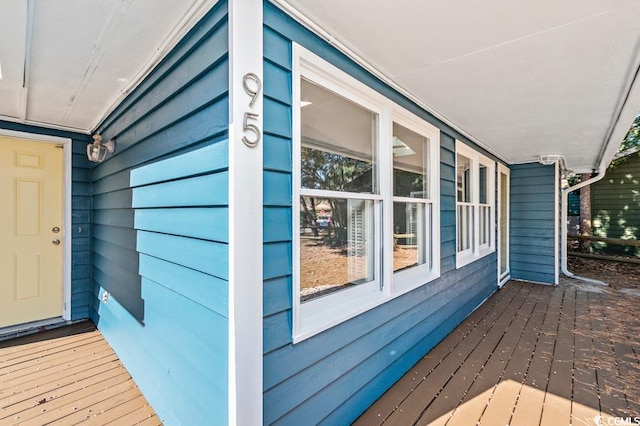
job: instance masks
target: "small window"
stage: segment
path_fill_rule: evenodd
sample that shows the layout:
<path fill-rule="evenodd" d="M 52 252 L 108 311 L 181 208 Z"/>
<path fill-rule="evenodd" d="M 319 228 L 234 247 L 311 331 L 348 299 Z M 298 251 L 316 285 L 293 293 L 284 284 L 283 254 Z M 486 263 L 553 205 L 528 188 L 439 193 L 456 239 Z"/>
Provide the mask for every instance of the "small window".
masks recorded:
<path fill-rule="evenodd" d="M 430 234 L 431 212 L 432 208 L 429 196 L 429 140 L 426 136 L 422 135 L 394 122 L 393 127 L 393 219 L 394 225 L 393 271 L 397 272 L 410 268 L 431 263 L 431 241 Z"/>
<path fill-rule="evenodd" d="M 456 175 L 457 197 L 456 210 L 457 222 L 457 266 L 461 267 L 495 250 L 494 233 L 494 199 L 495 163 L 491 160 L 458 141 L 456 147 Z"/>

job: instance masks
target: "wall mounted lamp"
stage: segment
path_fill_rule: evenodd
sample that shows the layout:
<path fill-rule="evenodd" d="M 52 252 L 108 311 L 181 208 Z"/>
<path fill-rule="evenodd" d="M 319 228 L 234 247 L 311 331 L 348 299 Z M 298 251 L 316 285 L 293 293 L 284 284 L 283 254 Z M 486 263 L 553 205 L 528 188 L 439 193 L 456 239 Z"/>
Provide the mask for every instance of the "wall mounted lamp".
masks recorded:
<path fill-rule="evenodd" d="M 87 145 L 86 151 L 88 160 L 92 162 L 96 162 L 99 163 L 104 161 L 108 153 L 113 153 L 115 150 L 115 140 L 111 139 L 104 143 L 101 142 L 102 138 L 100 134 L 93 135 L 94 142 Z"/>
<path fill-rule="evenodd" d="M 562 154 L 556 153 L 552 153 L 548 154 L 543 154 L 539 156 L 538 161 L 540 164 L 545 165 L 552 165 L 559 161 L 563 162 L 564 158 Z"/>

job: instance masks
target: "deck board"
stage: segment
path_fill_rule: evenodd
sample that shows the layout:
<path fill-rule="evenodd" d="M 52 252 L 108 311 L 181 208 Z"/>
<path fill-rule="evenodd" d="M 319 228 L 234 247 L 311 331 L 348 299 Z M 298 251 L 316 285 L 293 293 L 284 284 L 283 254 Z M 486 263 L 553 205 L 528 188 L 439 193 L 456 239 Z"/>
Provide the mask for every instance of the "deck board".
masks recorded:
<path fill-rule="evenodd" d="M 151 424 L 162 424 L 117 357 L 99 332 L 90 322 L 82 322 L 77 324 L 14 339 L 0 342 L 0 424 L 26 426 L 52 424 L 106 424 L 131 425 L 140 423 Z"/>
<path fill-rule="evenodd" d="M 399 391 L 388 395 L 389 398 L 380 399 L 377 403 L 374 410 L 368 410 L 358 419 L 357 423 L 364 426 L 378 422 L 384 421 L 387 417 L 381 417 L 380 413 L 390 414 L 416 387 L 439 363 L 442 359 L 452 351 L 459 342 L 463 340 L 466 335 L 471 332 L 487 313 L 491 311 L 500 300 L 506 294 L 501 292 L 498 296 L 491 299 L 477 309 L 458 327 L 443 340 L 441 344 L 432 349 L 432 350 L 393 386 Z"/>
<path fill-rule="evenodd" d="M 512 281 L 495 294 L 417 364 L 356 421 L 356 425 L 494 425 L 498 424 L 533 425 L 584 424 L 599 415 L 605 420 L 618 416 L 637 416 L 640 403 L 640 318 L 629 313 L 640 312 L 640 298 L 609 288 L 600 290 L 574 282 L 565 282 L 555 287 Z"/>
<path fill-rule="evenodd" d="M 490 327 L 472 351 L 435 399 L 422 414 L 417 424 L 425 425 L 430 423 L 456 408 L 459 404 L 459 400 L 455 397 L 461 393 L 466 394 L 480 373 L 505 333 L 504 332 L 518 315 L 521 309 L 525 308 L 528 294 L 519 293 L 505 308 L 496 320 Z"/>
<path fill-rule="evenodd" d="M 356 424 L 363 426 L 382 422 L 386 420 L 388 415 L 394 412 L 395 408 L 407 398 L 413 391 L 438 365 L 442 360 L 453 351 L 456 347 L 483 319 L 486 315 L 494 309 L 497 304 L 510 303 L 502 300 L 506 293 L 501 293 L 496 297 L 492 298 L 476 310 L 458 327 L 443 340 L 439 345 L 434 348 L 393 386 L 399 391 L 388 395 L 390 397 L 381 399 L 371 409 L 366 412 L 357 420 Z M 516 294 L 508 294 L 512 299 Z M 379 413 L 385 413 L 384 417 Z"/>
<path fill-rule="evenodd" d="M 399 408 L 392 413 L 388 420 L 394 424 L 412 424 L 420 418 L 425 408 L 424 401 L 428 399 L 430 405 L 459 368 L 463 365 L 465 360 L 473 350 L 481 341 L 485 333 L 491 328 L 502 312 L 511 302 L 513 297 L 502 298 L 495 307 L 478 321 L 474 327 L 465 335 L 461 336 L 454 349 L 448 352 L 442 361 L 435 359 L 431 354 L 424 358 L 425 363 L 436 363 L 435 367 L 428 374 L 402 402 Z"/>

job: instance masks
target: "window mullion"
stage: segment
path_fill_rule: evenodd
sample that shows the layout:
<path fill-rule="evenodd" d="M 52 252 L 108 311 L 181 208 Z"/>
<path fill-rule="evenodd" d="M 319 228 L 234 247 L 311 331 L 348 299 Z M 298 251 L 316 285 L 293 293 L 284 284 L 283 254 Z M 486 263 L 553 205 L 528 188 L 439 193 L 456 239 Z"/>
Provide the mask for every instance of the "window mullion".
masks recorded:
<path fill-rule="evenodd" d="M 431 203 L 431 199 L 421 198 L 401 197 L 397 196 L 393 196 L 392 198 L 395 202 L 416 203 Z"/>
<path fill-rule="evenodd" d="M 299 195 L 307 197 L 326 198 L 345 198 L 365 200 L 374 200 L 378 201 L 382 200 L 382 196 L 377 194 L 365 193 L 358 193 L 342 191 L 325 190 L 321 190 L 301 188 L 299 191 Z"/>

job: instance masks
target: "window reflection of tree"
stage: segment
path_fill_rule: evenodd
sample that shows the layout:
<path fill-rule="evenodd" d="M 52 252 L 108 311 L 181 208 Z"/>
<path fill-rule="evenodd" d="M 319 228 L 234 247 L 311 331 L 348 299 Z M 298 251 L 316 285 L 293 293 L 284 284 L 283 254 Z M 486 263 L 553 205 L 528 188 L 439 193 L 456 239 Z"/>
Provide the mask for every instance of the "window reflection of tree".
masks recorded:
<path fill-rule="evenodd" d="M 349 157 L 341 154 L 303 147 L 301 153 L 301 187 L 309 189 L 327 190 L 341 192 L 364 193 L 373 193 L 372 176 L 373 168 L 372 163 Z M 325 239 L 326 243 L 334 247 L 344 247 L 347 243 L 347 230 L 348 218 L 347 203 L 342 199 L 327 198 L 326 202 L 331 206 L 332 214 L 332 219 Z M 313 197 L 301 197 L 301 206 L 303 218 L 303 222 L 315 224 L 317 219 L 316 206 L 320 200 Z M 314 236 L 318 236 L 318 228 L 314 226 Z"/>

